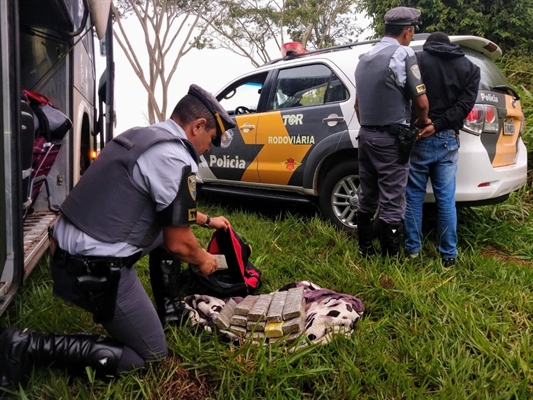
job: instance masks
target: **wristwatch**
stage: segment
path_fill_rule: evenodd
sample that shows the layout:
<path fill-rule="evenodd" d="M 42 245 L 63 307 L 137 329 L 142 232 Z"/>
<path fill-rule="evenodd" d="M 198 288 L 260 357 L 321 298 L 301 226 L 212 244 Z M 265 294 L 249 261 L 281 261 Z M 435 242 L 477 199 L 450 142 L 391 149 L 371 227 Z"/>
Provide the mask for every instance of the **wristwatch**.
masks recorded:
<path fill-rule="evenodd" d="M 206 215 L 206 222 L 204 224 L 200 225 L 205 228 L 209 228 L 210 223 L 211 221 L 211 217 L 208 215 Z"/>

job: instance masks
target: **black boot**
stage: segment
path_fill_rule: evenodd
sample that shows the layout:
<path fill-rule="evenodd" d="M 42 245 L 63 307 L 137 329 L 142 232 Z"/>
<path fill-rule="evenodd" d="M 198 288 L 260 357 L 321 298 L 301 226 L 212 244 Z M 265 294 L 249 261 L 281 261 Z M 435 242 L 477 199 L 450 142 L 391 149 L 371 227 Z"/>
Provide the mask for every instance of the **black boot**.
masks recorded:
<path fill-rule="evenodd" d="M 357 214 L 357 228 L 358 232 L 359 254 L 364 257 L 368 257 L 375 254 L 375 249 L 373 245 L 373 222 L 374 222 L 372 213 L 365 213 L 358 211 Z"/>
<path fill-rule="evenodd" d="M 149 264 L 151 284 L 158 314 L 162 324 L 169 323 L 177 325 L 181 325 L 188 317 L 188 310 L 186 310 L 181 300 L 180 282 L 181 266 L 180 262 L 171 258 L 167 250 L 163 248 L 158 248 L 151 251 L 149 255 Z"/>
<path fill-rule="evenodd" d="M 380 220 L 380 231 L 381 253 L 383 257 L 389 256 L 390 258 L 397 257 L 400 249 L 402 237 L 403 229 L 403 223 L 394 223 L 390 224 Z"/>
<path fill-rule="evenodd" d="M 87 366 L 94 369 L 98 377 L 113 377 L 119 374 L 119 364 L 123 350 L 123 345 L 109 338 L 92 335 L 67 335 L 43 334 L 27 330 L 20 330 L 13 328 L 6 328 L 0 336 L 0 387 L 10 389 L 23 382 L 34 366 L 46 367 L 52 364 L 56 367 L 65 368 L 72 374 L 81 374 Z"/>

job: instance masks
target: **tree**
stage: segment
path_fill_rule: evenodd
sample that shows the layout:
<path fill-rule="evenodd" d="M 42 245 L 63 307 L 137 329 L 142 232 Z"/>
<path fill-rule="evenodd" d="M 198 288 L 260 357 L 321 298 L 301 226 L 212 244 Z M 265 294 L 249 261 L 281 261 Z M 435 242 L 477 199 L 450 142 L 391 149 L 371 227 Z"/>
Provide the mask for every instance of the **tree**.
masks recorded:
<path fill-rule="evenodd" d="M 212 9 L 209 0 L 115 0 L 115 5 L 112 9 L 115 22 L 114 37 L 116 41 L 125 54 L 130 64 L 147 92 L 147 105 L 149 124 L 159 121 L 163 121 L 167 116 L 168 96 L 168 88 L 181 59 L 192 49 L 198 46 L 206 28 L 199 27 L 200 14 L 204 21 L 211 21 Z M 132 39 L 138 39 L 137 35 L 129 36 L 123 26 L 123 19 L 132 16 L 136 17 L 144 38 L 144 48 L 137 42 L 132 43 Z"/>
<path fill-rule="evenodd" d="M 420 27 L 423 32 L 442 31 L 449 34 L 482 36 L 497 43 L 504 51 L 515 48 L 526 50 L 533 50 L 533 42 L 530 38 L 533 21 L 533 0 L 474 0 L 470 2 L 454 0 L 360 0 L 358 4 L 358 10 L 365 13 L 372 20 L 371 24 L 378 37 L 383 30 L 384 21 L 383 17 L 389 9 L 399 6 L 417 7 L 422 13 Z"/>
<path fill-rule="evenodd" d="M 342 0 L 336 1 L 318 0 L 286 0 L 283 21 L 289 35 L 302 43 L 305 47 L 309 44 L 315 48 L 323 48 L 345 43 L 354 42 L 357 35 L 361 34 L 361 29 L 354 23 L 357 19 L 355 12 L 355 0 Z"/>
<path fill-rule="evenodd" d="M 224 48 L 249 59 L 254 66 L 258 66 L 280 56 L 280 47 L 283 42 L 292 40 L 301 42 L 305 46 L 320 48 L 349 42 L 354 40 L 361 30 L 355 23 L 355 0 L 224 0 L 219 3 L 219 15 L 209 22 L 205 17 L 202 26 L 207 27 L 205 41 L 200 44 L 212 48 Z"/>
<path fill-rule="evenodd" d="M 239 55 L 250 59 L 251 63 L 256 67 L 271 60 L 268 46 L 270 42 L 279 49 L 283 40 L 283 33 L 279 29 L 279 23 L 282 12 L 276 0 L 266 2 L 261 0 L 223 0 L 219 2 L 218 16 L 211 20 L 203 18 L 202 27 L 205 31 L 205 38 L 199 45 L 214 49 L 220 48 L 229 50 Z"/>

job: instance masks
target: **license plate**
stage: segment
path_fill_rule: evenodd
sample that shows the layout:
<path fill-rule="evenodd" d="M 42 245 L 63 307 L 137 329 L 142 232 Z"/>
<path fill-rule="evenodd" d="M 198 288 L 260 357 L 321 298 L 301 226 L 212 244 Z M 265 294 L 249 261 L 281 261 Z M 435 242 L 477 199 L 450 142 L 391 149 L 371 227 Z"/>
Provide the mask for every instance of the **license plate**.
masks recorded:
<path fill-rule="evenodd" d="M 504 135 L 514 135 L 515 133 L 515 129 L 514 120 L 512 119 L 505 119 L 503 120 L 504 126 Z"/>

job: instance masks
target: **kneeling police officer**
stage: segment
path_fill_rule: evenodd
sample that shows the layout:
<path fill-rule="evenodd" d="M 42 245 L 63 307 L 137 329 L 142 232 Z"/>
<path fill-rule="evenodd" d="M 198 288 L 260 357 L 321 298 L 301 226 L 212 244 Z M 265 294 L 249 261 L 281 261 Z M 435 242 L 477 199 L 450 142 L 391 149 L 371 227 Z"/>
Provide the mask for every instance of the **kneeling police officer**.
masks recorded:
<path fill-rule="evenodd" d="M 176 105 L 169 120 L 146 127 L 131 129 L 114 138 L 103 150 L 61 206 L 61 212 L 51 235 L 53 290 L 54 294 L 92 313 L 95 321 L 101 323 L 110 336 L 45 334 L 12 328 L 4 329 L 0 335 L 0 387 L 7 388 L 19 384 L 34 366 L 53 364 L 78 374 L 90 365 L 100 376 L 114 376 L 121 372 L 144 366 L 146 362 L 162 360 L 168 351 L 160 318 L 132 266 L 140 257 L 162 244 L 171 256 L 182 261 L 197 265 L 201 274 L 208 275 L 216 270 L 216 262 L 213 256 L 200 247 L 191 229 L 192 223 L 215 229 L 228 229 L 229 223 L 225 217 L 210 217 L 197 211 L 195 178 L 200 154 L 209 150 L 211 145 L 219 146 L 223 132 L 236 126 L 213 96 L 198 86 L 191 85 L 188 93 Z"/>

